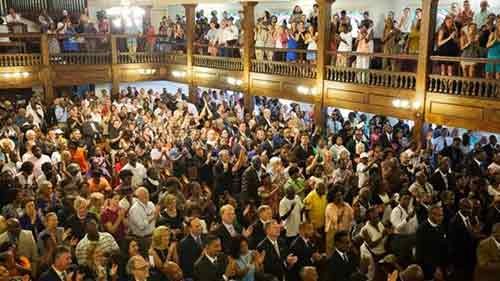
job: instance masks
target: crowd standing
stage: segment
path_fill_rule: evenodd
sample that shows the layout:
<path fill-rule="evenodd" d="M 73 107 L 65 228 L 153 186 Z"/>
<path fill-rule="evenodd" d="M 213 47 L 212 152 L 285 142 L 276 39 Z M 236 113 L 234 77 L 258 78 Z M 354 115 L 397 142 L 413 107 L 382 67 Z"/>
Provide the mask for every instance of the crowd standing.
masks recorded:
<path fill-rule="evenodd" d="M 82 96 L 62 96 L 47 104 L 36 94 L 24 104 L 1 102 L 0 115 L 3 125 L 0 131 L 0 207 L 0 281 L 17 275 L 25 280 L 59 281 L 80 280 L 193 280 L 197 281 L 228 280 L 438 280 L 495 280 L 500 267 L 500 152 L 495 135 L 479 138 L 470 132 L 462 134 L 440 126 L 427 128 L 425 140 L 412 139 L 412 128 L 402 120 L 391 123 L 388 118 L 351 112 L 345 117 L 336 109 L 327 116 L 326 126 L 315 126 L 313 114 L 303 112 L 297 104 L 285 105 L 275 99 L 263 98 L 256 100 L 254 112 L 246 112 L 240 100 L 227 98 L 216 91 L 198 92 L 196 101 L 187 100 L 181 90 L 174 94 L 130 87 L 117 93 L 89 92 Z"/>

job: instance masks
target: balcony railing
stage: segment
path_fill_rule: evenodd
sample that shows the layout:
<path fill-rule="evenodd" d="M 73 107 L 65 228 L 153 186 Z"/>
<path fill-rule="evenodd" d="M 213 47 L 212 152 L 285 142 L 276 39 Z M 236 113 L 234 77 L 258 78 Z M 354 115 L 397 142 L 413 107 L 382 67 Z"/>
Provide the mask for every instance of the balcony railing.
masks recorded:
<path fill-rule="evenodd" d="M 212 56 L 198 55 L 194 55 L 193 60 L 193 65 L 197 66 L 220 69 L 235 71 L 243 71 L 243 64 L 241 59 L 239 58 L 220 57 Z"/>
<path fill-rule="evenodd" d="M 315 79 L 317 74 L 316 67 L 317 66 L 305 63 L 287 62 L 264 61 L 262 60 L 252 60 L 252 72 L 262 73 L 274 75 L 289 76 L 289 77 L 304 78 Z"/>
<path fill-rule="evenodd" d="M 433 66 L 433 73 L 440 73 L 438 74 L 432 74 L 428 76 L 427 90 L 431 92 L 459 96 L 487 98 L 500 98 L 500 81 L 495 79 L 495 77 L 488 77 L 487 72 L 488 68 L 494 68 L 500 66 L 500 60 L 481 58 L 449 57 L 432 56 L 431 61 Z M 453 75 L 442 75 L 447 73 L 441 73 L 441 65 L 445 65 L 445 72 L 449 71 L 446 66 L 452 66 Z M 469 69 L 464 69 L 471 66 L 473 70 Z M 464 70 L 470 72 L 465 74 Z"/>
<path fill-rule="evenodd" d="M 469 78 L 453 76 L 431 75 L 430 74 L 428 82 L 428 91 L 436 93 L 447 94 L 458 96 L 460 96 L 490 98 L 500 98 L 500 81 L 480 78 Z"/>
<path fill-rule="evenodd" d="M 168 64 L 172 64 L 185 65 L 187 64 L 187 56 L 184 54 L 167 53 L 165 56 L 166 61 L 164 61 Z"/>
<path fill-rule="evenodd" d="M 50 63 L 54 65 L 96 65 L 111 64 L 111 56 L 110 52 L 102 52 L 100 53 L 68 53 L 50 54 Z"/>
<path fill-rule="evenodd" d="M 417 56 L 411 55 L 391 55 L 380 53 L 335 52 L 328 52 L 332 57 L 331 61 L 333 65 L 325 67 L 325 79 L 331 81 L 389 88 L 399 89 L 414 90 L 416 85 L 416 73 L 409 71 L 400 71 L 403 67 L 408 68 L 412 67 L 416 69 L 416 64 Z M 361 64 L 358 64 L 356 60 L 361 58 L 365 59 L 365 67 L 369 66 L 370 68 L 361 68 Z"/>
<path fill-rule="evenodd" d="M 360 84 L 372 86 L 376 86 L 390 88 L 414 90 L 416 81 L 416 74 L 409 72 L 395 72 L 371 69 L 361 69 L 345 67 L 326 66 L 326 80 L 347 83 Z"/>
<path fill-rule="evenodd" d="M 118 63 L 120 64 L 141 63 L 165 63 L 166 59 L 165 58 L 166 54 L 157 52 L 135 52 L 137 53 L 130 52 L 126 52 L 124 53 L 120 53 L 118 56 Z"/>
<path fill-rule="evenodd" d="M 40 54 L 0 54 L 0 67 L 13 67 L 28 66 L 32 66 L 39 65 L 41 62 L 41 58 Z"/>

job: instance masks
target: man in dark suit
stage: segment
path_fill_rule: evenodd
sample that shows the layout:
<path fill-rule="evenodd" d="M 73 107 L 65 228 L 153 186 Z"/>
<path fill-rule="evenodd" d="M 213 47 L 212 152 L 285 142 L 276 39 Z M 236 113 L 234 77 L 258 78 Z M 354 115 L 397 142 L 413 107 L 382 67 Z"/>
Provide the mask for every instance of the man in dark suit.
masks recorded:
<path fill-rule="evenodd" d="M 346 140 L 346 147 L 350 153 L 351 158 L 355 158 L 356 154 L 356 147 L 358 144 L 364 146 L 364 151 L 368 151 L 368 146 L 365 141 L 364 143 L 363 137 L 363 133 L 361 129 L 356 129 L 352 138 Z"/>
<path fill-rule="evenodd" d="M 319 253 L 317 248 L 311 240 L 314 234 L 314 229 L 313 225 L 309 222 L 303 222 L 299 227 L 299 235 L 291 244 L 289 253 L 296 256 L 298 260 L 290 270 L 287 276 L 288 281 L 300 281 L 300 273 L 303 268 L 308 266 L 317 265 L 324 257 Z"/>
<path fill-rule="evenodd" d="M 272 208 L 268 205 L 261 205 L 257 210 L 257 211 L 259 218 L 254 224 L 252 233 L 250 237 L 250 247 L 251 249 L 255 249 L 260 242 L 265 239 L 266 236 L 264 228 L 264 224 L 268 221 L 272 219 L 273 215 Z"/>
<path fill-rule="evenodd" d="M 481 150 L 485 151 L 486 157 L 486 163 L 489 165 L 492 161 L 496 152 L 497 152 L 496 146 L 497 144 L 497 139 L 495 135 L 490 135 L 489 138 L 489 143 L 483 146 Z"/>
<path fill-rule="evenodd" d="M 293 154 L 299 167 L 305 169 L 307 160 L 310 155 L 313 155 L 313 151 L 311 146 L 309 144 L 309 136 L 305 134 L 303 134 L 300 139 L 300 144 L 296 146 L 293 150 Z"/>
<path fill-rule="evenodd" d="M 236 275 L 236 265 L 234 262 L 230 262 L 225 255 L 221 254 L 221 240 L 217 236 L 209 235 L 206 238 L 204 246 L 204 252 L 194 264 L 194 281 L 219 281 L 228 280 Z"/>
<path fill-rule="evenodd" d="M 222 223 L 215 229 L 214 233 L 221 241 L 222 249 L 225 254 L 230 254 L 232 245 L 233 238 L 242 235 L 248 237 L 252 234 L 253 227 L 249 227 L 248 229 L 243 229 L 238 225 L 234 224 L 236 216 L 234 206 L 227 204 L 220 208 L 220 214 Z"/>
<path fill-rule="evenodd" d="M 51 267 L 40 276 L 39 281 L 65 281 L 70 280 L 73 273 L 68 273 L 67 271 L 72 261 L 71 254 L 71 250 L 64 246 L 58 246 L 54 252 L 53 263 Z"/>
<path fill-rule="evenodd" d="M 257 250 L 261 253 L 265 252 L 265 255 L 263 265 L 263 269 L 264 273 L 274 277 L 278 280 L 283 280 L 286 270 L 290 269 L 299 260 L 295 255 L 290 254 L 285 242 L 279 239 L 281 228 L 280 224 L 278 224 L 276 220 L 271 220 L 266 222 L 264 227 L 266 232 L 266 238 L 258 245 Z"/>
<path fill-rule="evenodd" d="M 445 277 L 446 269 L 448 258 L 448 246 L 445 232 L 441 224 L 444 217 L 442 206 L 434 205 L 429 208 L 428 212 L 429 216 L 427 220 L 421 223 L 417 229 L 416 256 L 417 263 L 422 267 L 425 276 L 425 280 L 432 280 L 436 276 Z"/>
<path fill-rule="evenodd" d="M 486 172 L 484 167 L 483 164 L 484 159 L 485 160 L 486 156 L 485 152 L 482 150 L 475 150 L 473 154 L 472 160 L 470 162 L 468 167 L 468 171 L 471 176 L 476 177 L 482 177 L 486 176 Z"/>
<path fill-rule="evenodd" d="M 386 123 L 384 126 L 383 131 L 379 139 L 379 144 L 384 148 L 390 148 L 391 146 L 392 141 L 393 137 L 393 129 L 391 125 Z"/>
<path fill-rule="evenodd" d="M 193 266 L 195 262 L 201 255 L 203 249 L 203 245 L 202 226 L 200 219 L 194 218 L 190 220 L 188 226 L 189 230 L 189 234 L 183 239 L 181 241 L 179 245 L 179 264 L 183 271 L 185 278 L 193 278 L 193 272 L 194 270 Z"/>
<path fill-rule="evenodd" d="M 455 186 L 455 178 L 451 171 L 450 173 L 449 157 L 444 157 L 440 160 L 438 169 L 432 174 L 429 181 L 433 187 L 436 192 L 440 193 L 444 191 L 450 190 L 454 190 Z"/>
<path fill-rule="evenodd" d="M 217 198 L 225 192 L 223 191 L 230 191 L 232 184 L 232 166 L 230 163 L 230 156 L 228 150 L 221 150 L 219 153 L 219 159 L 215 164 L 213 168 L 214 182 L 215 198 Z"/>
<path fill-rule="evenodd" d="M 334 236 L 334 241 L 335 249 L 334 251 L 327 261 L 327 267 L 326 276 L 328 276 L 327 280 L 344 281 L 349 281 L 352 274 L 356 272 L 359 265 L 359 260 L 356 255 L 352 254 L 350 251 L 350 247 L 351 243 L 349 239 L 349 234 L 345 231 L 337 231 Z"/>
<path fill-rule="evenodd" d="M 261 167 L 261 162 L 259 156 L 254 156 L 251 160 L 251 165 L 243 172 L 242 177 L 242 182 L 241 187 L 243 200 L 241 200 L 245 203 L 251 200 L 255 202 L 259 201 L 258 193 L 258 189 L 261 185 L 259 174 Z"/>
<path fill-rule="evenodd" d="M 448 238 L 450 253 L 450 261 L 453 266 L 452 280 L 462 281 L 471 281 L 473 278 L 476 261 L 476 248 L 478 244 L 478 239 L 476 239 L 473 228 L 475 223 L 471 220 L 473 204 L 472 204 L 471 200 L 465 198 L 460 200 L 459 205 L 460 210 L 457 213 L 451 220 L 448 227 Z"/>

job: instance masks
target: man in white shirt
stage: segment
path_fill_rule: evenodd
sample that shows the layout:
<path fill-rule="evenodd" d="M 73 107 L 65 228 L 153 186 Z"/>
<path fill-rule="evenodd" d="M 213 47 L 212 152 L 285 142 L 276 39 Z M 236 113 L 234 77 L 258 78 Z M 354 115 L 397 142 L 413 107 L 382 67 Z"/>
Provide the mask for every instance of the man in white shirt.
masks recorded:
<path fill-rule="evenodd" d="M 153 204 L 153 202 L 149 201 L 149 194 L 148 190 L 144 187 L 140 187 L 136 190 L 135 195 L 137 199 L 132 205 L 129 210 L 128 215 L 128 222 L 130 234 L 138 239 L 142 249 L 147 252 L 149 248 L 151 241 L 151 237 L 155 227 L 156 220 L 158 216 L 160 209 Z"/>
<path fill-rule="evenodd" d="M 400 198 L 399 205 L 392 210 L 390 218 L 391 223 L 394 228 L 394 233 L 397 234 L 408 235 L 415 234 L 417 229 L 417 220 L 414 209 L 410 205 L 411 195 L 406 193 L 407 194 L 402 194 Z"/>
<path fill-rule="evenodd" d="M 51 163 L 51 159 L 48 155 L 42 154 L 41 149 L 37 146 L 33 146 L 31 149 L 31 153 L 28 152 L 24 154 L 22 158 L 23 162 L 27 162 L 28 161 L 32 163 L 34 167 L 33 172 L 35 179 L 42 175 L 43 174 L 42 169 L 42 165 L 45 163 Z"/>
<path fill-rule="evenodd" d="M 6 17 L 6 22 L 9 24 L 17 23 L 21 23 L 21 18 L 20 14 L 16 13 L 14 9 L 15 8 L 10 8 L 9 11 L 8 15 Z"/>
<path fill-rule="evenodd" d="M 239 33 L 238 29 L 233 23 L 233 19 L 231 16 L 226 22 L 226 26 L 223 30 L 222 34 L 223 40 L 229 48 L 226 52 L 226 56 L 231 57 L 235 57 L 237 50 L 237 49 L 233 48 L 237 46 Z"/>
<path fill-rule="evenodd" d="M 375 162 L 374 160 L 373 160 L 369 162 L 369 154 L 365 152 L 362 152 L 360 156 L 360 161 L 357 165 L 356 167 L 356 171 L 358 178 L 358 188 L 362 188 L 368 184 L 370 179 L 369 172 L 370 169 Z"/>
<path fill-rule="evenodd" d="M 144 165 L 138 162 L 137 161 L 137 156 L 135 152 L 134 151 L 130 151 L 129 153 L 128 151 L 128 163 L 121 169 L 124 170 L 129 170 L 133 173 L 132 182 L 132 188 L 136 188 L 142 185 L 145 178 L 146 178 L 147 170 L 144 166 Z"/>
<path fill-rule="evenodd" d="M 488 16 L 490 13 L 490 11 L 488 9 L 489 5 L 487 0 L 482 0 L 480 3 L 480 11 L 475 14 L 474 17 L 474 23 L 476 23 L 479 30 L 483 25 L 485 25 L 487 22 Z"/>
<path fill-rule="evenodd" d="M 299 232 L 299 228 L 301 221 L 301 213 L 303 206 L 303 204 L 299 196 L 295 194 L 295 191 L 293 187 L 286 188 L 286 196 L 280 201 L 279 208 L 279 213 L 280 217 L 283 222 L 284 227 L 286 231 L 286 237 L 290 242 L 297 236 Z"/>

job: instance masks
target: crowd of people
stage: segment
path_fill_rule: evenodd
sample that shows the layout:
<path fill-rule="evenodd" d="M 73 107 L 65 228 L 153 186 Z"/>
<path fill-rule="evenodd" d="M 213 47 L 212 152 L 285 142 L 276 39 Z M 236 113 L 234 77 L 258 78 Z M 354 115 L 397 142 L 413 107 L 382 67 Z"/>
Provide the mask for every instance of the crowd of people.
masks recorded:
<path fill-rule="evenodd" d="M 404 8 L 400 15 L 390 10 L 384 17 L 384 27 L 379 39 L 374 37 L 376 24 L 367 10 L 362 14 L 362 18 L 353 18 L 345 10 L 332 14 L 331 25 L 332 36 L 329 45 L 331 64 L 341 67 L 353 67 L 363 69 L 373 68 L 394 71 L 416 71 L 416 61 L 393 58 L 378 59 L 370 55 L 353 55 L 349 52 L 369 54 L 376 52 L 387 55 L 410 54 L 414 55 L 418 53 L 422 15 L 422 9 Z M 174 19 L 163 17 L 157 31 L 152 23 L 145 20 L 138 26 L 136 22 L 109 18 L 104 10 L 97 12 L 97 22 L 91 22 L 87 11 L 77 18 L 64 11 L 58 19 L 54 19 L 44 9 L 37 20 L 42 32 L 52 34 L 49 44 L 50 53 L 92 51 L 110 47 L 106 35 L 110 33 L 124 33 L 141 36 L 120 39 L 118 46 L 122 52 L 134 53 L 138 51 L 162 52 L 185 51 L 185 18 L 179 15 Z M 315 64 L 318 45 L 318 19 L 319 7 L 316 3 L 309 14 L 305 13 L 299 5 L 295 6 L 288 17 L 267 11 L 255 20 L 255 59 L 261 60 L 295 62 Z M 500 59 L 497 15 L 491 11 L 487 0 L 482 0 L 478 11 L 472 10 L 470 0 L 464 0 L 461 8 L 456 1 L 451 5 L 441 24 L 437 28 L 435 43 L 435 55 L 451 57 Z M 196 12 L 195 27 L 196 52 L 206 55 L 228 57 L 241 57 L 244 34 L 242 23 L 243 11 L 233 15 L 226 11 L 219 15 L 214 9 L 207 18 L 202 9 Z M 498 78 L 500 74 L 498 64 L 494 62 L 486 64 L 468 60 L 460 62 L 450 61 L 436 61 L 441 75 L 462 75 L 466 77 L 486 76 L 488 78 Z M 23 22 L 20 16 L 11 8 L 5 18 L 6 23 L 18 28 L 15 24 Z"/>
<path fill-rule="evenodd" d="M 473 281 L 496 280 L 500 267 L 500 148 L 494 135 L 479 138 L 470 132 L 459 135 L 458 131 L 439 126 L 427 128 L 425 141 L 412 138 L 412 128 L 404 121 L 391 122 L 388 118 L 351 112 L 345 117 L 336 109 L 328 115 L 325 126 L 316 126 L 313 115 L 302 111 L 299 105 L 286 106 L 276 99 L 264 98 L 256 100 L 254 112 L 246 111 L 240 100 L 230 100 L 216 91 L 200 92 L 188 100 L 181 91 L 173 94 L 129 87 L 116 93 L 90 91 L 83 96 L 62 96 L 47 104 L 36 94 L 24 104 L 2 101 L 0 108 L 2 124 L 0 131 L 0 281 L 15 278 L 47 281 L 94 280 L 176 280 L 214 281 L 225 280 L 263 281 L 370 280 L 400 280 Z"/>

